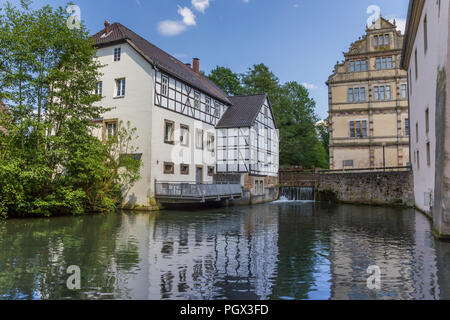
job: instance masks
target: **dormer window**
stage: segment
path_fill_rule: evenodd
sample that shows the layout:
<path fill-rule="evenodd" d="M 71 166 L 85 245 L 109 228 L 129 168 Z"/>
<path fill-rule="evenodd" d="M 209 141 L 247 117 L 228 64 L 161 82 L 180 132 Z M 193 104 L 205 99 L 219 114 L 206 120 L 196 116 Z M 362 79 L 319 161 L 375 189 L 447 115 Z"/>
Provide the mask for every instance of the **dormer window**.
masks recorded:
<path fill-rule="evenodd" d="M 120 61 L 121 57 L 121 49 L 120 47 L 118 48 L 114 48 L 114 61 L 117 62 L 115 61 Z"/>
<path fill-rule="evenodd" d="M 385 46 L 389 46 L 390 44 L 390 35 L 388 34 L 384 34 L 386 35 L 377 35 L 373 37 L 373 45 L 374 47 Z"/>

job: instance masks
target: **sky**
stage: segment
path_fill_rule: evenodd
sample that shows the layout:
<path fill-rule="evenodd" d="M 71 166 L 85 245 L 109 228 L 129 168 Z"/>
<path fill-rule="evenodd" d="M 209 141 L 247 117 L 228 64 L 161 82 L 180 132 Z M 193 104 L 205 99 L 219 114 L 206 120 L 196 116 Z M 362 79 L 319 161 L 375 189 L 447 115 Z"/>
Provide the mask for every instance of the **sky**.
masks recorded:
<path fill-rule="evenodd" d="M 200 69 L 207 73 L 217 66 L 229 67 L 236 73 L 246 72 L 252 65 L 265 63 L 279 79 L 281 83 L 296 81 L 305 85 L 316 102 L 318 115 L 322 120 L 328 116 L 328 91 L 325 83 L 332 72 L 337 61 L 343 60 L 343 52 L 347 51 L 352 43 L 364 34 L 367 21 L 375 12 L 367 13 L 369 7 L 374 5 L 380 7 L 382 16 L 388 19 L 396 19 L 399 29 L 404 29 L 409 0 L 157 0 L 72 0 L 80 9 L 81 18 L 93 35 L 104 27 L 104 21 L 119 22 L 183 62 L 192 62 L 192 58 L 196 57 L 200 59 Z M 33 7 L 40 7 L 46 4 L 67 7 L 67 2 L 60 0 L 33 0 Z M 14 4 L 20 0 L 9 0 Z"/>

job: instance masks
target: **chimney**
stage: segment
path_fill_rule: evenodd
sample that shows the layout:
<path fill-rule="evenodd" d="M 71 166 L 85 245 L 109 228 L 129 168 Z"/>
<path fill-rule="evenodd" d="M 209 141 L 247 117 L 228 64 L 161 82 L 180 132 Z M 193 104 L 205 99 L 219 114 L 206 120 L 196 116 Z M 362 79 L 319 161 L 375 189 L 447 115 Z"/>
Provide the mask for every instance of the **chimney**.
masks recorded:
<path fill-rule="evenodd" d="M 184 64 L 190 69 L 191 69 L 191 64 L 189 63 Z"/>
<path fill-rule="evenodd" d="M 110 25 L 108 20 L 105 20 L 104 24 L 105 26 L 105 33 L 106 35 L 110 33 Z"/>
<path fill-rule="evenodd" d="M 199 74 L 199 60 L 198 58 L 194 58 L 193 61 L 193 69 L 195 73 Z"/>

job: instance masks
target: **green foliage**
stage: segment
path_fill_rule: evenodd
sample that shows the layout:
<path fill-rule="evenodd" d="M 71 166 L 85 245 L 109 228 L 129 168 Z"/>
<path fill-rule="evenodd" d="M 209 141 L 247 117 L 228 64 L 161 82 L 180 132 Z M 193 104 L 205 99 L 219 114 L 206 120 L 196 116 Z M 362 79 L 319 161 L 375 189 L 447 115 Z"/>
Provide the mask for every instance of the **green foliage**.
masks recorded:
<path fill-rule="evenodd" d="M 234 96 L 243 94 L 244 90 L 241 84 L 240 78 L 238 74 L 234 73 L 231 69 L 217 66 L 216 68 L 212 70 L 208 76 L 208 78 L 214 82 L 217 85 L 225 92 L 229 95 Z"/>
<path fill-rule="evenodd" d="M 319 134 L 319 138 L 325 150 L 326 150 L 327 156 L 329 159 L 329 142 L 330 138 L 329 131 L 329 118 L 327 118 L 317 125 L 317 129 Z"/>
<path fill-rule="evenodd" d="M 271 101 L 274 113 L 280 132 L 280 165 L 300 165 L 306 168 L 318 167 L 323 168 L 329 168 L 327 152 L 329 146 L 321 142 L 316 131 L 316 124 L 319 119 L 315 113 L 316 103 L 311 97 L 310 99 L 308 90 L 303 86 L 295 82 L 289 82 L 282 85 L 274 73 L 265 64 L 258 64 L 247 70 L 247 72 L 239 76 L 232 72 L 230 69 L 218 67 L 211 72 L 209 78 L 219 85 L 222 89 L 228 93 L 237 94 L 256 94 L 267 93 Z"/>
<path fill-rule="evenodd" d="M 70 30 L 66 25 L 68 14 L 62 7 L 55 9 L 48 6 L 32 11 L 27 1 L 22 1 L 21 9 L 6 3 L 0 12 L 0 99 L 4 100 L 8 109 L 0 112 L 0 146 L 0 215 L 27 216 L 47 216 L 59 214 L 78 214 L 113 210 L 121 200 L 122 191 L 132 185 L 139 177 L 140 161 L 132 159 L 120 167 L 120 152 L 127 152 L 136 130 L 120 125 L 120 133 L 117 138 L 104 143 L 92 135 L 97 126 L 91 120 L 98 119 L 109 110 L 98 104 L 100 97 L 94 94 L 98 79 L 100 66 L 95 59 L 96 51 L 84 26 L 77 30 Z"/>

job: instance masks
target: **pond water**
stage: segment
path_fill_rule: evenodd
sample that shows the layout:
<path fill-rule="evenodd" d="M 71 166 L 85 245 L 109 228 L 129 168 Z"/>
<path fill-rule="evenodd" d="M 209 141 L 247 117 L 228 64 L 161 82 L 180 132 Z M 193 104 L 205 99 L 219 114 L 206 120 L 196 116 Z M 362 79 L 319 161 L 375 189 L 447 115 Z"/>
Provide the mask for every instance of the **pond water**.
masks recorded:
<path fill-rule="evenodd" d="M 44 219 L 11 220 L 0 222 L 0 299 L 251 299 L 450 299 L 450 244 L 436 241 L 431 234 L 429 221 L 420 213 L 412 209 L 343 205 L 331 205 L 319 203 L 281 201 L 265 205 L 211 209 L 198 211 L 163 211 L 156 213 L 121 212 L 114 214 Z M 66 284 L 70 276 L 67 272 L 68 266 L 80 266 L 81 290 L 69 290 Z M 368 266 L 378 266 L 380 271 L 380 289 L 368 289 Z"/>

